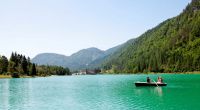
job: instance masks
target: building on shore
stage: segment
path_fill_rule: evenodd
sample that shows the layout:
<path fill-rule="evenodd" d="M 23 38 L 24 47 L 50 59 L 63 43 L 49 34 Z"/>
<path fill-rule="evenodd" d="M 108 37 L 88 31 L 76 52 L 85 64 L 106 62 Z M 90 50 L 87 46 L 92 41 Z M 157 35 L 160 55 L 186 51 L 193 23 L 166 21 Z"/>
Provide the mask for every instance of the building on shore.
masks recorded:
<path fill-rule="evenodd" d="M 95 75 L 101 72 L 101 70 L 99 69 L 93 69 L 95 70 L 90 69 L 92 70 L 86 69 L 82 70 L 79 71 L 79 72 L 72 74 L 75 75 Z"/>

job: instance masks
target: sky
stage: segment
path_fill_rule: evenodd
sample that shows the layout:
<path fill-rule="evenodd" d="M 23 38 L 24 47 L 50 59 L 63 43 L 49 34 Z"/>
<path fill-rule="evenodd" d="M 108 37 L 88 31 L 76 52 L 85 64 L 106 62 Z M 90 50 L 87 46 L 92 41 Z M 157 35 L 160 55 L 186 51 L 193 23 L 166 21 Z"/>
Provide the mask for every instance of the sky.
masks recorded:
<path fill-rule="evenodd" d="M 138 37 L 146 31 L 154 27 L 165 20 L 176 16 L 182 12 L 183 10 L 191 0 L 0 0 L 0 55 L 4 55 L 10 57 L 11 52 L 16 52 L 28 56 L 32 58 L 36 55 L 40 53 L 56 53 L 66 55 L 68 56 L 82 49 L 93 47 L 96 47 L 102 50 L 105 50 L 123 43 L 130 39 Z"/>

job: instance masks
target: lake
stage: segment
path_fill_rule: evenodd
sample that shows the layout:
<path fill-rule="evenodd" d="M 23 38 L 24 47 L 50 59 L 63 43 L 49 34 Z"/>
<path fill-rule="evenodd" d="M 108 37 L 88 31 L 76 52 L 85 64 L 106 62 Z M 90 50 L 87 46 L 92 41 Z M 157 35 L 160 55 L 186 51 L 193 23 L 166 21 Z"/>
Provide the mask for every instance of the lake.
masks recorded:
<path fill-rule="evenodd" d="M 187 75 L 185 74 L 155 74 L 153 75 L 96 75 L 74 76 L 56 76 L 36 78 L 7 79 L 0 79 L 0 110 L 153 110 L 157 109 L 164 110 L 191 110 L 200 109 L 200 75 L 194 74 Z M 139 81 L 145 81 L 147 76 L 155 80 L 157 79 L 157 76 L 162 76 L 165 82 L 169 84 L 165 87 L 135 87 L 134 82 Z"/>

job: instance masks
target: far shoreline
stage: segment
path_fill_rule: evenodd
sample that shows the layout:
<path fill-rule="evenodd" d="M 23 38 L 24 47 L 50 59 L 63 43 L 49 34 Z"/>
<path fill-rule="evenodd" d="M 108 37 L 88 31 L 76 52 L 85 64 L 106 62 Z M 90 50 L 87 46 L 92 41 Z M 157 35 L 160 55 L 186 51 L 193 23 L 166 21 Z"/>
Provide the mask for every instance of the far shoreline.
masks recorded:
<path fill-rule="evenodd" d="M 12 76 L 10 75 L 0 75 L 0 79 L 12 78 Z"/>
<path fill-rule="evenodd" d="M 146 73 L 100 73 L 103 75 L 150 75 L 163 74 L 189 74 L 187 75 L 192 74 L 200 74 L 200 72 L 196 71 L 198 72 L 177 72 L 171 73 L 173 72 L 169 73 L 156 73 L 152 72 Z"/>
<path fill-rule="evenodd" d="M 14 78 L 10 75 L 0 75 L 0 79 L 9 79 Z M 23 76 L 25 75 L 18 77 L 20 78 L 30 78 L 43 77 L 48 77 L 46 76 Z"/>
<path fill-rule="evenodd" d="M 175 73 L 116 73 L 118 74 L 114 73 L 101 73 L 101 75 L 135 75 L 133 74 L 137 75 L 141 75 L 139 74 L 144 75 L 152 75 L 156 74 L 154 75 L 159 74 L 189 74 L 187 75 L 192 74 L 200 74 L 200 72 L 196 71 L 198 72 L 183 72 L 179 73 L 181 72 Z M 0 79 L 8 79 L 13 78 L 11 75 L 0 75 Z M 29 78 L 44 77 L 49 77 L 47 76 L 21 76 L 18 78 Z M 61 75 L 62 76 L 69 76 L 67 75 Z M 49 76 L 53 76 L 55 75 L 51 75 Z M 56 76 L 60 76 L 60 75 L 56 75 Z M 77 76 L 79 76 L 78 74 Z"/>

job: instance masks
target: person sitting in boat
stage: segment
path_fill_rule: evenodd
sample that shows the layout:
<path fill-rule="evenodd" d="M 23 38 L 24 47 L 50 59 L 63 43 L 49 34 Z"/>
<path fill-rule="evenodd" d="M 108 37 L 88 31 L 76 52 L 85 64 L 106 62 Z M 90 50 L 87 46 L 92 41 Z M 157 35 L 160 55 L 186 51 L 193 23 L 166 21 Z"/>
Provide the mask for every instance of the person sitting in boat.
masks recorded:
<path fill-rule="evenodd" d="M 147 83 L 151 83 L 151 80 L 148 76 L 147 79 Z"/>
<path fill-rule="evenodd" d="M 160 79 L 161 83 L 163 83 L 163 78 L 161 76 Z"/>
<path fill-rule="evenodd" d="M 158 83 L 163 83 L 163 79 L 160 77 L 158 77 L 157 82 Z"/>

